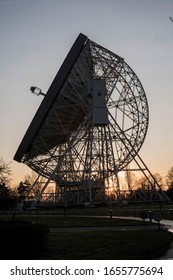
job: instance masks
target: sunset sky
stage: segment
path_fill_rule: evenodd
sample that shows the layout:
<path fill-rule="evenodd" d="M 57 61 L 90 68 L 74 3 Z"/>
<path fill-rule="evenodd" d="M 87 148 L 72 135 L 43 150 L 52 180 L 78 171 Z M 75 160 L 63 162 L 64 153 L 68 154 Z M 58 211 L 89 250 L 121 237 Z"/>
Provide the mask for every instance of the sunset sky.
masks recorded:
<path fill-rule="evenodd" d="M 71 46 L 79 33 L 83 33 L 90 39 L 124 58 L 140 79 L 146 93 L 149 105 L 150 115 L 148 132 L 144 143 L 140 151 L 140 155 L 152 172 L 157 172 L 164 176 L 173 165 L 173 23 L 168 17 L 173 15 L 173 0 L 66 0 L 0 0 L 0 111 L 0 156 L 7 162 L 11 162 L 13 183 L 18 184 L 26 174 L 30 173 L 30 169 L 23 164 L 13 161 L 13 157 L 43 97 L 31 94 L 29 89 L 32 85 L 36 85 L 46 92 Z"/>

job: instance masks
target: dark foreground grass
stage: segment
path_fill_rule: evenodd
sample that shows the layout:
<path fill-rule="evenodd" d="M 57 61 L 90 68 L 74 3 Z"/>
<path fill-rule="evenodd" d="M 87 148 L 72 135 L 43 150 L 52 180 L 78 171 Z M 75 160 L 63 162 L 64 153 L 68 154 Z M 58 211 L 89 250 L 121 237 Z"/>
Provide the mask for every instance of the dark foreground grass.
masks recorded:
<path fill-rule="evenodd" d="M 47 248 L 42 258 L 42 259 L 53 260 L 82 260 L 86 259 L 91 260 L 119 260 L 132 259 L 141 260 L 156 259 L 163 255 L 163 254 L 168 248 L 171 242 L 173 237 L 172 233 L 164 231 L 153 231 L 125 231 L 95 232 L 61 233 L 50 233 Z"/>
<path fill-rule="evenodd" d="M 77 217 L 69 216 L 63 217 L 65 216 L 49 215 L 16 215 L 15 219 L 18 220 L 41 224 L 47 227 L 47 228 L 51 228 L 72 227 L 90 227 L 95 226 L 93 227 L 106 226 L 129 225 L 143 225 L 143 221 L 128 220 L 118 219 L 103 218 L 93 217 Z M 12 220 L 11 216 L 0 215 L 0 220 Z"/>
<path fill-rule="evenodd" d="M 136 259 L 140 260 L 151 259 L 156 259 L 162 256 L 169 247 L 170 244 L 173 239 L 173 234 L 166 231 L 159 231 L 157 225 L 155 230 L 146 230 L 129 231 L 131 230 L 123 231 L 93 231 L 69 233 L 49 233 L 45 249 L 42 255 L 38 259 L 59 260 L 82 260 L 87 259 L 92 260 L 97 260 L 101 259 L 110 260 Z M 48 228 L 69 227 L 101 227 L 105 226 L 106 227 L 122 225 L 143 225 L 142 221 L 125 220 L 93 217 L 80 217 L 49 215 L 16 215 L 16 219 L 18 220 L 31 222 L 33 224 L 38 223 L 43 225 Z M 11 220 L 11 215 L 2 215 L 0 219 L 5 220 Z"/>

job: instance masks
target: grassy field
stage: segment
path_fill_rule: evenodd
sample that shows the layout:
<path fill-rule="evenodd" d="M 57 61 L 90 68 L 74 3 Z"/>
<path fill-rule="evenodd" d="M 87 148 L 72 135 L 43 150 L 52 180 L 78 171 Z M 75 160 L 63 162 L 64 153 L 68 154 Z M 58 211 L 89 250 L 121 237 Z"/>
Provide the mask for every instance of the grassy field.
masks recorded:
<path fill-rule="evenodd" d="M 100 232 L 95 232 L 61 233 L 50 233 L 47 248 L 42 258 L 48 260 L 52 259 L 57 260 L 82 260 L 86 259 L 91 260 L 128 260 L 133 259 L 140 260 L 151 259 L 156 259 L 162 256 L 162 255 L 169 246 L 169 245 L 172 240 L 172 233 L 164 231 L 118 231 Z"/>
<path fill-rule="evenodd" d="M 65 216 L 67 217 L 55 215 L 16 215 L 15 219 L 18 220 L 27 221 L 44 225 L 49 228 L 70 227 L 90 227 L 95 226 L 93 227 L 102 226 L 107 226 L 128 225 L 143 225 L 143 221 L 128 220 L 116 219 L 105 218 L 89 217 L 83 217 L 75 216 L 77 217 L 69 216 Z M 9 215 L 0 215 L 0 220 L 11 220 L 13 216 Z"/>
<path fill-rule="evenodd" d="M 159 231 L 157 225 L 154 230 L 150 230 L 146 227 L 149 223 L 144 223 L 141 221 L 128 220 L 104 218 L 90 217 L 79 217 L 51 215 L 21 215 L 17 214 L 15 218 L 17 220 L 27 221 L 44 225 L 48 228 L 87 227 L 104 227 L 129 226 L 145 226 L 145 231 L 141 230 L 131 231 L 133 230 L 119 231 L 93 231 L 75 232 L 69 233 L 65 232 L 61 233 L 55 233 L 49 232 L 45 250 L 40 259 L 53 259 L 57 260 L 64 259 L 77 259 L 81 260 L 86 259 L 112 259 L 116 260 L 121 259 L 156 259 L 162 256 L 164 252 L 168 249 L 170 244 L 173 239 L 173 234 L 166 231 Z M 9 215 L 0 215 L 0 220 L 11 220 L 13 216 Z"/>

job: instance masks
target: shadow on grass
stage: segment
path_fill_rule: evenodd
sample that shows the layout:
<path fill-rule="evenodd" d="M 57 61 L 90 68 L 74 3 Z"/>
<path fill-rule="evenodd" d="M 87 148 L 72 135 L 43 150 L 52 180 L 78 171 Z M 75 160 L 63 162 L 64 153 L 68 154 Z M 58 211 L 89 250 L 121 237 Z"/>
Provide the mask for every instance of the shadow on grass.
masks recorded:
<path fill-rule="evenodd" d="M 16 220 L 14 221 L 0 221 L 0 238 L 1 242 L 0 259 L 3 260 L 9 260 L 13 259 L 15 260 L 20 259 L 18 260 L 25 259 L 36 259 L 40 257 L 43 253 L 45 249 L 47 243 L 48 235 L 48 230 L 45 226 L 38 224 L 32 223 L 25 221 Z"/>
<path fill-rule="evenodd" d="M 162 255 L 168 248 L 173 238 L 172 233 L 164 231 L 153 231 L 126 231 L 94 232 L 70 233 L 54 233 L 49 234 L 49 238 L 47 250 L 45 252 L 42 259 L 77 260 L 77 259 L 81 260 L 85 259 L 92 260 L 99 260 L 103 259 L 108 260 L 117 260 L 132 259 L 141 260 L 156 259 Z"/>
<path fill-rule="evenodd" d="M 48 228 L 53 227 L 91 227 L 104 226 L 106 227 L 122 225 L 142 225 L 142 221 L 137 221 L 125 220 L 90 217 L 64 217 L 52 216 L 20 215 L 20 221 L 7 221 L 11 217 L 3 216 L 4 221 L 2 221 L 0 225 L 1 246 L 0 259 L 25 259 L 72 260 L 85 260 L 83 259 L 96 260 L 102 259 L 109 260 L 113 260 L 136 259 L 140 260 L 151 259 L 156 259 L 162 256 L 168 248 L 173 238 L 172 233 L 166 231 L 148 230 L 145 226 L 145 231 L 141 230 L 134 231 L 130 230 L 122 231 L 101 231 L 66 233 L 48 233 Z"/>
<path fill-rule="evenodd" d="M 47 228 L 51 228 L 72 227 L 88 227 L 92 226 L 96 227 L 103 226 L 108 226 L 129 225 L 144 225 L 143 221 L 130 220 L 118 219 L 114 219 L 99 217 L 79 217 L 69 216 L 63 217 L 65 216 L 49 215 L 16 215 L 16 219 L 20 219 L 21 221 L 25 221 L 33 223 L 38 223 L 43 225 L 47 227 Z M 11 216 L 4 215 L 0 215 L 1 220 L 7 221 L 11 220 Z M 146 221 L 145 225 L 149 224 Z"/>

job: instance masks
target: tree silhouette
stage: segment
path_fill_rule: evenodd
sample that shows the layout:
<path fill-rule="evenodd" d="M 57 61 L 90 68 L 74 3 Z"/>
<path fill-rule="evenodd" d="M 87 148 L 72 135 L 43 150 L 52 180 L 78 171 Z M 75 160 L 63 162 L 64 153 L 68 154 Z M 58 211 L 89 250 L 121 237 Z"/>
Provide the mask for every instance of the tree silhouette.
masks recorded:
<path fill-rule="evenodd" d="M 8 163 L 5 163 L 2 157 L 0 157 L 0 184 L 3 184 L 8 185 L 10 181 L 10 176 L 12 172 L 11 171 L 10 163 L 6 164 Z"/>
<path fill-rule="evenodd" d="M 173 168 L 172 166 L 168 172 L 167 176 L 166 177 L 166 182 L 168 189 L 166 192 L 166 194 L 173 202 Z"/>
<path fill-rule="evenodd" d="M 21 181 L 17 189 L 18 195 L 18 201 L 24 201 L 28 200 L 30 191 L 30 186 L 27 182 L 23 182 Z"/>
<path fill-rule="evenodd" d="M 167 177 L 166 175 L 166 180 L 168 188 L 168 189 L 172 189 L 173 191 L 173 168 L 172 166 L 168 172 Z"/>
<path fill-rule="evenodd" d="M 13 194 L 12 190 L 8 187 L 4 184 L 6 183 L 2 183 L 1 185 L 0 183 L 0 210 L 10 210 L 10 209 L 12 210 L 14 206 L 16 201 L 16 197 Z"/>

